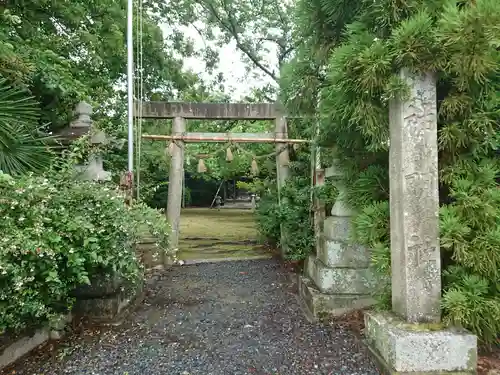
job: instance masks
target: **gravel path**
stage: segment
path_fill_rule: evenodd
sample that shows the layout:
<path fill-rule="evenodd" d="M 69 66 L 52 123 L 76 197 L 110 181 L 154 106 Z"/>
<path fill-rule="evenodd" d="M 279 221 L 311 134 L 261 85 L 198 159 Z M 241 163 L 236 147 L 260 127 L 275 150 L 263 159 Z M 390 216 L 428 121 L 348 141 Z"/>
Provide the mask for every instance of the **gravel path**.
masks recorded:
<path fill-rule="evenodd" d="M 311 374 L 374 375 L 379 373 L 360 342 L 344 328 L 307 323 L 297 303 L 296 296 L 287 274 L 275 260 L 230 262 L 177 267 L 149 280 L 149 292 L 144 302 L 123 325 L 98 332 L 89 331 L 73 337 L 68 344 L 40 357 L 28 359 L 16 369 L 16 375 L 188 375 L 227 375 L 250 374 L 286 375 Z"/>

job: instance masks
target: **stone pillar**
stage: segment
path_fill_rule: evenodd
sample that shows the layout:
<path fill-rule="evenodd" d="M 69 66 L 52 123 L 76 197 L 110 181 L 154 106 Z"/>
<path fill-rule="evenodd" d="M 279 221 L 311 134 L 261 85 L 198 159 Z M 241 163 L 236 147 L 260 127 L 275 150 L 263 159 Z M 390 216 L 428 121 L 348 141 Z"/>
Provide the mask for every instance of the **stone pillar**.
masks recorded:
<path fill-rule="evenodd" d="M 315 251 L 318 255 L 323 249 L 325 244 L 324 237 L 324 223 L 326 215 L 324 202 L 317 197 L 313 195 L 314 226 L 315 244 Z M 316 164 L 317 168 L 313 171 L 314 175 L 313 182 L 313 186 L 320 187 L 324 185 L 325 181 L 325 170 L 318 168 L 319 164 Z"/>
<path fill-rule="evenodd" d="M 316 234 L 317 240 L 316 255 L 311 254 L 306 262 L 305 275 L 299 277 L 299 291 L 303 305 L 309 317 L 313 319 L 325 314 L 339 316 L 354 310 L 365 308 L 373 304 L 372 292 L 376 286 L 376 282 L 369 265 L 369 251 L 364 247 L 351 243 L 350 233 L 351 229 L 352 212 L 346 207 L 343 194 L 339 194 L 332 210 L 332 216 L 325 218 L 323 224 L 323 228 L 315 228 L 321 232 Z M 341 172 L 336 164 L 325 171 L 325 176 L 333 179 L 332 183 L 342 192 L 342 186 L 340 182 Z"/>
<path fill-rule="evenodd" d="M 426 322 L 439 322 L 441 315 L 440 303 L 441 291 L 441 277 L 439 235 L 438 153 L 437 138 L 437 114 L 436 81 L 432 73 L 416 76 L 403 72 L 402 77 L 411 87 L 411 96 L 409 101 L 393 100 L 390 105 L 390 192 L 392 295 L 393 311 L 409 322 L 415 323 Z"/>
<path fill-rule="evenodd" d="M 324 227 L 324 222 L 326 215 L 324 202 L 323 202 L 315 196 L 314 191 L 312 191 L 311 196 L 313 204 L 313 218 L 315 241 L 315 251 L 317 255 L 320 251 L 319 249 L 324 247 L 324 235 L 323 231 Z M 322 168 L 321 162 L 320 147 L 311 145 L 314 149 L 311 150 L 311 154 L 316 156 L 312 161 L 313 187 L 320 187 L 324 185 L 325 181 L 325 172 Z M 316 138 L 319 139 L 319 126 L 316 127 Z"/>
<path fill-rule="evenodd" d="M 168 189 L 167 216 L 168 223 L 171 227 L 171 231 L 170 245 L 172 250 L 178 249 L 179 237 L 179 231 L 181 210 L 182 196 L 182 190 L 184 171 L 184 142 L 182 141 L 176 140 L 172 149 L 170 164 Z M 177 117 L 173 119 L 172 135 L 181 136 L 186 130 L 185 118 Z"/>
<path fill-rule="evenodd" d="M 276 157 L 277 179 L 278 189 L 279 195 L 282 188 L 284 187 L 286 180 L 289 176 L 289 154 L 287 146 L 287 143 L 276 143 L 276 152 L 278 152 Z M 275 121 L 275 137 L 279 139 L 286 139 L 288 138 L 286 117 L 278 117 Z M 287 244 L 287 235 L 283 227 L 281 225 L 281 239 L 282 251 L 285 255 Z M 280 205 L 281 203 L 281 197 L 280 199 Z"/>
<path fill-rule="evenodd" d="M 437 109 L 436 78 L 432 73 L 415 74 L 403 69 L 400 76 L 410 87 L 409 99 L 397 98 L 390 103 L 390 221 L 391 235 L 392 313 L 379 313 L 371 312 L 365 315 L 366 335 L 373 351 L 378 353 L 384 367 L 393 374 L 475 374 L 477 361 L 477 338 L 465 331 L 458 329 L 446 329 L 440 325 L 441 272 L 439 238 L 438 154 L 437 137 Z"/>

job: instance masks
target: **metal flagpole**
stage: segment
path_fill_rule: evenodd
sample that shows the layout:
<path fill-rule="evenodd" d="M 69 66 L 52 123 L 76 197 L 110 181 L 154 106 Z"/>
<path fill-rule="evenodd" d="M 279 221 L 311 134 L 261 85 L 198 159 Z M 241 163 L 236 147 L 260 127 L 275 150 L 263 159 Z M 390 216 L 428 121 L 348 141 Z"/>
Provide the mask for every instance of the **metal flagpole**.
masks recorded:
<path fill-rule="evenodd" d="M 133 112 L 134 108 L 133 107 L 134 103 L 133 96 L 133 29 L 133 0 L 128 0 L 127 13 L 127 64 L 128 108 L 128 172 L 133 174 L 133 158 L 134 148 L 133 119 L 134 121 Z"/>

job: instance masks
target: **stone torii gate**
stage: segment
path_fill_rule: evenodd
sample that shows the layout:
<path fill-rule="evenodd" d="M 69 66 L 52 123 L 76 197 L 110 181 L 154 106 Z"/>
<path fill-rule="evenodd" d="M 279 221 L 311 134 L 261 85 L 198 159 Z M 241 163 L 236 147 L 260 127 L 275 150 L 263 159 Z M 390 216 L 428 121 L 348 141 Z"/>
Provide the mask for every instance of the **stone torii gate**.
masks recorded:
<path fill-rule="evenodd" d="M 286 115 L 273 103 L 255 103 L 251 104 L 239 103 L 197 103 L 143 102 L 141 108 L 137 107 L 141 104 L 136 102 L 136 115 L 138 111 L 143 119 L 173 119 L 172 135 L 142 135 L 143 139 L 174 141 L 174 146 L 171 152 L 167 208 L 167 218 L 172 230 L 171 237 L 171 249 L 177 249 L 179 241 L 179 229 L 181 209 L 183 177 L 184 173 L 184 143 L 214 142 L 257 143 L 274 143 L 276 147 L 276 163 L 278 179 L 278 189 L 282 188 L 289 175 L 289 154 L 286 145 L 293 143 L 307 143 L 309 140 L 288 139 Z M 275 120 L 275 129 L 274 134 L 266 133 L 204 133 L 186 132 L 186 123 L 188 119 L 201 120 Z M 282 239 L 284 234 L 282 229 Z"/>

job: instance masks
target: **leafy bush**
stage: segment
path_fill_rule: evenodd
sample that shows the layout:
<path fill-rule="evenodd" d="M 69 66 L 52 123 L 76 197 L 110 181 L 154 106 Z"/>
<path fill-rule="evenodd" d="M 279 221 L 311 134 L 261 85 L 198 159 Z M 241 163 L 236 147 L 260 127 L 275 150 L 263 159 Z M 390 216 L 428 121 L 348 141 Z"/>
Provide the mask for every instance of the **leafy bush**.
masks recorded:
<path fill-rule="evenodd" d="M 314 249 L 315 241 L 312 217 L 313 213 L 311 203 L 311 186 L 310 177 L 296 175 L 289 178 L 281 193 L 281 205 L 279 204 L 278 193 L 276 189 L 269 190 L 264 194 L 257 207 L 257 220 L 258 228 L 263 237 L 273 244 L 283 246 L 286 250 L 285 257 L 290 260 L 304 260 Z M 336 189 L 330 184 L 327 184 L 314 190 L 314 194 L 326 204 L 330 206 L 336 197 L 337 193 Z M 284 239 L 285 243 L 281 243 L 281 225 L 283 228 L 284 232 L 288 234 Z"/>
<path fill-rule="evenodd" d="M 310 183 L 307 179 L 299 176 L 293 176 L 288 179 L 286 184 L 281 193 L 280 199 L 278 199 L 278 191 L 275 189 L 270 189 L 264 194 L 257 207 L 257 222 L 259 231 L 270 243 L 281 246 L 286 250 L 285 257 L 290 260 L 301 260 L 306 258 L 309 253 L 313 250 L 314 240 L 314 236 L 311 218 Z M 281 233 L 281 227 L 283 227 L 284 232 L 289 234 L 282 239 L 287 242 L 282 244 Z"/>
<path fill-rule="evenodd" d="M 163 216 L 140 204 L 131 208 L 125 205 L 122 196 L 111 187 L 97 183 L 84 181 L 75 181 L 65 178 L 48 178 L 32 176 L 14 178 L 5 174 L 0 174 L 0 230 L 2 234 L 0 241 L 0 331 L 14 331 L 45 322 L 56 314 L 71 309 L 72 303 L 71 293 L 78 285 L 87 284 L 97 275 L 115 275 L 129 282 L 137 282 L 141 274 L 141 268 L 136 257 L 134 247 L 146 223 L 151 234 L 158 238 L 160 247 L 168 246 L 167 225 Z"/>
<path fill-rule="evenodd" d="M 258 203 L 256 211 L 257 221 L 257 227 L 261 236 L 269 243 L 274 246 L 279 245 L 281 238 L 281 232 L 280 225 L 281 213 L 278 202 L 277 196 L 277 192 L 273 191 L 263 195 Z"/>

